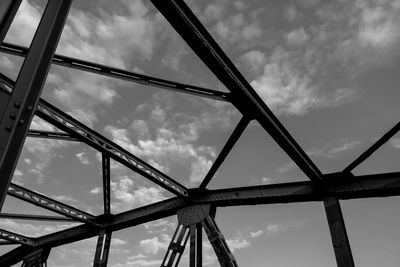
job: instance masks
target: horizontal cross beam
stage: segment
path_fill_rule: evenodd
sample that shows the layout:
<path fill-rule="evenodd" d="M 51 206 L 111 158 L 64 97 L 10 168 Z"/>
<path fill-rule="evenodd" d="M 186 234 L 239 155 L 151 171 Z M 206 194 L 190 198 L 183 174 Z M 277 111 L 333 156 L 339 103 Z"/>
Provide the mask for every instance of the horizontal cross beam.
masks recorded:
<path fill-rule="evenodd" d="M 311 182 L 299 182 L 287 184 L 281 184 L 250 187 L 224 189 L 220 190 L 203 190 L 201 194 L 193 194 L 191 203 L 179 198 L 173 198 L 129 211 L 112 216 L 110 221 L 103 226 L 111 231 L 115 231 L 130 227 L 176 214 L 178 210 L 180 210 L 190 204 L 210 204 L 214 206 L 224 206 L 253 205 L 275 203 L 286 203 L 318 201 L 322 201 L 325 196 L 333 196 L 339 199 L 349 199 L 371 197 L 383 197 L 400 195 L 400 173 L 384 173 L 386 174 L 360 176 L 341 180 L 336 184 L 332 184 L 330 190 L 323 195 L 318 191 L 315 185 Z M 37 245 L 58 246 L 88 238 L 98 235 L 101 230 L 86 225 L 82 225 L 38 238 Z"/>
<path fill-rule="evenodd" d="M 103 65 L 78 59 L 70 57 L 55 54 L 53 58 L 52 63 L 57 65 L 102 75 L 143 85 L 155 87 L 186 94 L 222 101 L 229 101 L 229 97 L 230 93 L 218 91 L 197 86 L 185 84 L 149 76 L 125 70 Z M 13 44 L 7 43 L 3 43 L 0 47 L 0 52 L 1 52 L 13 55 L 25 57 L 27 53 L 28 48 Z"/>
<path fill-rule="evenodd" d="M 228 206 L 251 205 L 283 203 L 305 202 L 314 201 L 322 201 L 324 197 L 333 196 L 339 199 L 349 199 L 379 197 L 384 197 L 400 195 L 400 172 L 388 173 L 358 176 L 355 177 L 340 173 L 325 176 L 330 178 L 328 189 L 323 193 L 311 182 L 298 182 L 247 187 L 212 190 L 206 192 L 193 190 L 194 197 L 191 201 L 195 204 L 211 204 L 214 206 Z"/>

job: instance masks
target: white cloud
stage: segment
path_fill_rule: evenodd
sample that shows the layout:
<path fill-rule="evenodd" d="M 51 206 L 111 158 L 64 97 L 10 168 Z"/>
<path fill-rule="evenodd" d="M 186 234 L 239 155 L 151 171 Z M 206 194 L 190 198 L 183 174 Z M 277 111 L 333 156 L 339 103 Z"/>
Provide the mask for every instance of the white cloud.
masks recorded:
<path fill-rule="evenodd" d="M 310 75 L 297 68 L 294 64 L 292 56 L 295 56 L 292 52 L 286 51 L 279 47 L 265 63 L 263 73 L 251 82 L 251 84 L 260 96 L 267 104 L 269 107 L 277 113 L 282 113 L 294 115 L 303 115 L 311 109 L 322 107 L 334 107 L 353 100 L 355 95 L 354 90 L 342 88 L 337 89 L 330 92 L 323 92 L 315 85 L 313 85 L 313 81 Z"/>
<path fill-rule="evenodd" d="M 272 184 L 274 179 L 272 178 L 267 177 L 263 177 L 261 180 L 262 184 L 267 185 L 268 184 Z"/>
<path fill-rule="evenodd" d="M 357 146 L 361 144 L 361 142 L 357 140 L 350 141 L 346 139 L 340 139 L 338 142 L 333 144 L 331 143 L 326 144 L 324 147 L 320 148 L 316 148 L 308 150 L 307 153 L 310 156 L 317 156 L 329 158 L 333 158 L 337 156 L 340 153 L 342 153 L 348 150 L 352 150 L 353 149 Z"/>
<path fill-rule="evenodd" d="M 120 176 L 122 177 L 117 177 L 111 182 L 111 186 L 112 196 L 115 199 L 112 203 L 112 209 L 118 212 L 124 211 L 156 202 L 166 199 L 163 195 L 161 190 L 155 187 L 148 187 L 140 186 L 138 187 L 134 186 L 134 181 L 130 177 L 126 176 Z"/>
<path fill-rule="evenodd" d="M 232 253 L 237 250 L 245 248 L 249 246 L 250 246 L 250 242 L 248 240 L 244 239 L 229 239 L 228 238 L 227 243 Z"/>
<path fill-rule="evenodd" d="M 102 192 L 102 188 L 98 187 L 93 188 L 92 191 L 91 189 L 89 193 L 94 194 L 98 194 Z"/>
<path fill-rule="evenodd" d="M 111 246 L 122 246 L 127 244 L 127 241 L 117 238 L 116 239 L 115 237 L 111 239 Z"/>
<path fill-rule="evenodd" d="M 294 30 L 290 32 L 285 35 L 287 43 L 290 46 L 299 46 L 304 44 L 309 39 L 309 35 L 306 32 L 302 26 L 301 28 Z"/>
<path fill-rule="evenodd" d="M 22 2 L 14 20 L 9 30 L 5 39 L 6 42 L 12 42 L 26 46 L 29 46 L 40 20 L 41 15 L 43 11 L 43 9 L 30 1 L 22 1 Z"/>
<path fill-rule="evenodd" d="M 216 152 L 214 147 L 194 144 L 199 140 L 201 133 L 213 130 L 224 130 L 230 128 L 232 118 L 236 113 L 228 106 L 205 101 L 200 103 L 199 115 L 191 115 L 180 112 L 173 111 L 174 101 L 169 100 L 170 94 L 162 94 L 167 97 L 161 97 L 158 93 L 153 98 L 157 101 L 152 104 L 142 104 L 137 110 L 137 116 L 142 116 L 149 117 L 149 120 L 135 119 L 129 128 L 122 128 L 109 125 L 105 127 L 105 131 L 115 142 L 135 155 L 144 159 L 156 168 L 164 172 L 169 173 L 173 169 L 180 168 L 188 178 L 184 183 L 196 184 L 203 178 L 212 164 L 212 160 L 216 157 Z"/>
<path fill-rule="evenodd" d="M 79 152 L 81 153 L 77 153 L 76 156 L 83 165 L 89 165 L 90 163 L 90 162 L 85 153 L 86 152 Z"/>
<path fill-rule="evenodd" d="M 140 242 L 140 246 L 146 254 L 156 254 L 161 250 L 166 250 L 168 247 L 169 243 L 171 239 L 168 235 L 163 234 L 161 237 L 161 241 L 158 237 L 154 237 L 150 239 L 141 240 Z"/>
<path fill-rule="evenodd" d="M 253 238 L 254 238 L 258 237 L 264 233 L 264 231 L 262 230 L 261 230 L 254 232 L 250 232 L 250 236 Z"/>

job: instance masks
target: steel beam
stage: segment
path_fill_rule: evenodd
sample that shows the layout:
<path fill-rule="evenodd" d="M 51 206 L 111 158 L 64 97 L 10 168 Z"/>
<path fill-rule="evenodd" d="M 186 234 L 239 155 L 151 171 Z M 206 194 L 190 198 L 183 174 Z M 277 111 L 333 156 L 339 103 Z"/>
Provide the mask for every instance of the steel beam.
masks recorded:
<path fill-rule="evenodd" d="M 102 165 L 103 185 L 103 194 L 104 210 L 104 214 L 109 216 L 110 212 L 110 190 L 111 192 L 110 185 L 110 158 L 108 155 L 102 154 Z"/>
<path fill-rule="evenodd" d="M 386 173 L 386 174 L 362 176 L 353 178 L 353 181 L 341 182 L 333 186 L 324 196 L 317 190 L 312 182 L 300 182 L 287 184 L 269 185 L 260 186 L 245 188 L 234 188 L 219 190 L 205 190 L 200 194 L 193 194 L 193 198 L 191 202 L 187 202 L 182 199 L 174 198 L 156 203 L 130 211 L 115 215 L 109 222 L 104 224 L 106 228 L 115 231 L 130 227 L 176 214 L 180 210 L 191 204 L 211 204 L 218 207 L 228 206 L 249 205 L 280 203 L 290 203 L 310 201 L 322 201 L 324 197 L 333 196 L 339 199 L 349 199 L 371 197 L 383 197 L 400 195 L 400 173 Z M 98 235 L 101 229 L 92 227 L 88 225 L 82 225 L 44 236 L 37 239 L 37 245 L 46 245 L 53 247 L 62 245 L 88 238 Z"/>
<path fill-rule="evenodd" d="M 35 243 L 33 239 L 22 235 L 18 234 L 2 229 L 0 229 L 0 239 L 3 239 L 11 242 L 15 242 L 20 244 L 30 246 L 34 246 Z"/>
<path fill-rule="evenodd" d="M 168 90 L 172 91 L 211 99 L 221 101 L 230 102 L 230 93 L 209 89 L 197 86 L 180 83 L 172 81 L 149 76 L 125 70 L 103 65 L 78 59 L 60 55 L 54 55 L 52 63 L 54 64 L 66 67 L 80 70 L 114 78 L 139 84 Z M 27 48 L 13 44 L 5 43 L 0 46 L 0 52 L 23 57 L 27 55 Z"/>
<path fill-rule="evenodd" d="M 169 245 L 166 253 L 161 265 L 161 267 L 177 267 L 184 251 L 186 244 L 190 234 L 189 233 L 189 228 L 183 225 L 179 224 L 178 225 L 175 232 Z"/>
<path fill-rule="evenodd" d="M 32 42 L 31 46 L 19 74 L 13 91 L 11 95 L 6 108 L 0 118 L 0 210 L 2 208 L 8 187 L 15 169 L 23 144 L 40 97 L 41 91 L 45 81 L 50 65 L 53 56 L 67 16 L 71 2 L 71 0 L 49 0 Z"/>
<path fill-rule="evenodd" d="M 198 56 L 214 74 L 232 93 L 232 103 L 244 114 L 255 118 L 277 143 L 300 168 L 311 180 L 318 184 L 321 184 L 322 174 L 320 171 L 289 133 L 262 100 L 230 60 L 197 18 L 184 2 L 183 0 L 150 0 L 153 4 L 162 14 Z"/>
<path fill-rule="evenodd" d="M 332 197 L 328 197 L 323 200 L 330 231 L 335 255 L 338 267 L 355 267 L 354 262 L 346 229 L 342 213 L 338 199 Z"/>
<path fill-rule="evenodd" d="M 372 154 L 393 137 L 395 134 L 399 132 L 400 128 L 400 122 L 399 122 L 392 128 L 387 132 L 378 140 L 364 152 L 350 164 L 342 171 L 345 172 L 350 172 L 372 155 Z"/>
<path fill-rule="evenodd" d="M 212 246 L 217 257 L 221 267 L 237 267 L 238 265 L 235 259 L 228 246 L 224 237 L 218 227 L 214 219 L 210 215 L 204 220 L 202 221 L 202 225 Z"/>
<path fill-rule="evenodd" d="M 203 189 L 207 187 L 208 184 L 211 180 L 228 155 L 231 150 L 238 140 L 246 128 L 250 121 L 247 117 L 242 117 L 238 124 L 229 138 L 227 142 L 221 151 L 217 158 L 213 164 L 199 187 Z"/>
<path fill-rule="evenodd" d="M 110 247 L 112 232 L 110 231 L 102 230 L 99 235 L 96 248 L 95 256 L 93 264 L 93 267 L 106 267 L 107 265 Z"/>
<path fill-rule="evenodd" d="M 322 192 L 311 182 L 298 182 L 257 186 L 200 191 L 195 191 L 190 194 L 193 195 L 192 204 L 210 204 L 217 207 L 268 204 L 285 203 L 291 203 L 317 201 L 322 201 L 324 197 L 333 196 L 339 199 L 349 199 L 396 196 L 400 194 L 400 171 L 393 173 L 389 173 L 370 175 L 365 175 L 353 177 L 343 174 L 342 179 L 337 179 L 341 181 L 331 181 L 327 191 Z"/>
<path fill-rule="evenodd" d="M 112 216 L 109 222 L 104 223 L 104 229 L 112 231 L 116 231 L 166 217 L 174 215 L 180 209 L 181 209 L 187 205 L 186 200 L 175 198 L 170 199 L 139 208 Z M 82 225 L 44 236 L 37 239 L 37 245 L 41 246 L 43 245 L 47 245 L 51 247 L 55 247 L 88 238 L 96 236 L 99 234 L 101 229 L 92 227 L 89 225 Z"/>
<path fill-rule="evenodd" d="M 27 189 L 15 184 L 11 183 L 10 184 L 7 194 L 21 200 L 32 204 L 51 211 L 65 216 L 72 219 L 82 222 L 97 226 L 96 220 L 95 216 L 75 208 L 71 206 L 67 205 L 38 193 Z"/>
<path fill-rule="evenodd" d="M 9 219 L 26 220 L 45 221 L 55 221 L 72 222 L 76 222 L 77 220 L 65 217 L 57 216 L 34 215 L 26 214 L 18 214 L 4 213 L 0 213 L 0 218 L 3 219 Z"/>
<path fill-rule="evenodd" d="M 0 3 L 0 45 L 2 44 L 4 40 L 14 18 L 17 12 L 22 1 L 23 0 L 1 0 Z"/>
<path fill-rule="evenodd" d="M 28 132 L 27 136 L 33 138 L 52 139 L 68 141 L 79 141 L 79 139 L 75 138 L 70 135 L 66 133 L 60 132 L 54 132 L 48 131 L 36 130 L 30 129 Z"/>
<path fill-rule="evenodd" d="M 83 124 L 44 100 L 40 99 L 39 102 L 36 113 L 37 116 L 82 142 L 83 142 L 99 151 L 108 155 L 115 160 L 169 191 L 179 196 L 186 197 L 188 196 L 187 188 L 166 175 L 139 158 L 135 156 L 120 146 L 111 141 L 97 132 L 91 129 Z M 13 87 L 13 81 L 3 74 L 0 77 L 3 76 L 5 82 L 10 83 L 10 87 Z"/>

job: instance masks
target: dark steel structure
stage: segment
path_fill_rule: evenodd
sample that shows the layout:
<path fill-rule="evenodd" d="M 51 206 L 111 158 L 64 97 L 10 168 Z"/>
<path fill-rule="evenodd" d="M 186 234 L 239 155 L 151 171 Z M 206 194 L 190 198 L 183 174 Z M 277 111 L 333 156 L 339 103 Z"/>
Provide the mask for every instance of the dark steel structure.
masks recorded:
<path fill-rule="evenodd" d="M 189 266 L 202 267 L 202 229 L 204 229 L 221 266 L 236 267 L 237 263 L 216 223 L 215 214 L 217 208 L 231 206 L 319 201 L 324 204 L 338 267 L 353 267 L 354 263 L 339 200 L 359 198 L 384 197 L 400 195 L 400 172 L 358 176 L 354 176 L 351 171 L 370 156 L 400 130 L 400 123 L 395 126 L 344 170 L 336 173 L 323 174 L 306 154 L 245 79 L 188 7 L 183 0 L 150 0 L 154 5 L 206 65 L 227 88 L 228 93 L 148 76 L 77 59 L 54 54 L 71 4 L 71 0 L 49 0 L 31 45 L 27 48 L 2 42 L 20 5 L 21 0 L 1 0 L 0 5 L 0 52 L 26 57 L 16 82 L 0 73 L 0 210 L 7 194 L 11 196 L 57 213 L 62 216 L 44 216 L 1 213 L 0 218 L 58 221 L 74 221 L 82 223 L 76 227 L 36 238 L 30 238 L 0 229 L 1 245 L 21 245 L 0 257 L 0 266 L 10 266 L 22 261 L 22 266 L 45 266 L 51 248 L 88 238 L 98 236 L 96 251 L 93 266 L 99 267 L 106 266 L 109 252 L 112 232 L 173 215 L 178 216 L 178 226 L 162 263 L 162 267 L 177 266 L 188 241 L 190 249 Z M 199 187 L 192 189 L 187 188 L 100 134 L 40 98 L 42 88 L 51 64 L 67 67 L 173 91 L 232 103 L 243 116 Z M 95 216 L 12 183 L 11 179 L 26 137 L 33 138 L 48 138 L 85 143 L 102 153 L 104 214 Z M 251 120 L 256 120 L 307 176 L 310 181 L 214 190 L 205 189 Z M 110 213 L 110 158 L 115 160 L 177 196 L 176 197 L 115 215 Z M 34 114 L 64 132 L 50 132 L 28 129 Z"/>

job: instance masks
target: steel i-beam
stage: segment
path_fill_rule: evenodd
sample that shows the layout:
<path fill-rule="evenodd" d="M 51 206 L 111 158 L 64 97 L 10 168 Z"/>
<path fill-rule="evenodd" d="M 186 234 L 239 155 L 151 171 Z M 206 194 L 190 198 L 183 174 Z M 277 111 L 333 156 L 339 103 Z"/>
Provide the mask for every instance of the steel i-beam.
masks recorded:
<path fill-rule="evenodd" d="M 4 0 L 0 1 L 0 45 L 2 44 L 12 22 L 17 12 L 22 1 L 23 0 Z"/>
<path fill-rule="evenodd" d="M 177 267 L 184 251 L 187 241 L 189 237 L 189 231 L 188 227 L 178 224 L 178 225 L 171 241 L 168 247 L 168 249 L 162 262 L 161 267 Z"/>
<path fill-rule="evenodd" d="M 32 42 L 30 49 L 20 71 L 13 91 L 10 97 L 6 108 L 0 116 L 0 209 L 2 208 L 7 191 L 30 125 L 32 119 L 37 106 L 44 83 L 56 48 L 71 4 L 71 0 L 49 0 Z"/>
<path fill-rule="evenodd" d="M 354 262 L 346 229 L 339 201 L 333 197 L 328 197 L 323 200 L 330 231 L 334 250 L 335 255 L 338 267 L 355 267 Z"/>
<path fill-rule="evenodd" d="M 93 267 L 106 267 L 107 265 L 109 252 L 111 241 L 112 231 L 102 230 L 99 235 L 97 243 L 95 256 L 93 264 Z"/>

